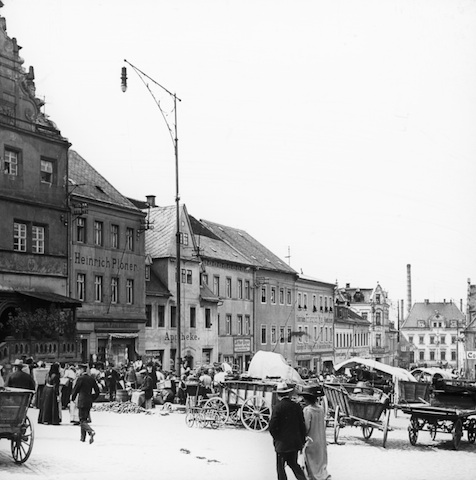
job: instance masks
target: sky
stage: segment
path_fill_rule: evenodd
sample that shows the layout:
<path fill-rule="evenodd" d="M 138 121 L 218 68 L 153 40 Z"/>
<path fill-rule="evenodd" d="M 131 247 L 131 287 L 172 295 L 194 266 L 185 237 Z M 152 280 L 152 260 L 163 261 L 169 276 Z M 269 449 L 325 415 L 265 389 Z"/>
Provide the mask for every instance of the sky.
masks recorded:
<path fill-rule="evenodd" d="M 395 307 L 403 299 L 407 308 L 407 264 L 411 265 L 412 302 L 452 300 L 465 305 L 468 279 L 476 284 L 476 0 L 98 0 L 4 0 L 0 15 L 6 18 L 8 36 L 18 38 L 25 69 L 35 67 L 36 96 L 45 100 L 44 111 L 81 155 L 123 195 L 140 199 L 152 193 L 162 207 L 175 203 L 174 107 L 172 94 L 176 94 L 180 198 L 192 216 L 245 230 L 299 273 L 342 286 L 373 288 L 379 281 Z M 125 59 L 158 83 L 147 81 L 153 95 L 129 65 L 127 91 L 122 93 L 120 75 Z"/>

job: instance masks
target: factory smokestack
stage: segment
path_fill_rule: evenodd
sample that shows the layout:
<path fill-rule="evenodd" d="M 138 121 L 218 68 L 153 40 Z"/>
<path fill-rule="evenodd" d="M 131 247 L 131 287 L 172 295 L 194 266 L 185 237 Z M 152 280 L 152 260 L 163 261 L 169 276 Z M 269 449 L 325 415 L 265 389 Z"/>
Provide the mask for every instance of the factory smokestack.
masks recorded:
<path fill-rule="evenodd" d="M 409 315 L 412 305 L 411 284 L 411 265 L 407 263 L 407 312 Z"/>

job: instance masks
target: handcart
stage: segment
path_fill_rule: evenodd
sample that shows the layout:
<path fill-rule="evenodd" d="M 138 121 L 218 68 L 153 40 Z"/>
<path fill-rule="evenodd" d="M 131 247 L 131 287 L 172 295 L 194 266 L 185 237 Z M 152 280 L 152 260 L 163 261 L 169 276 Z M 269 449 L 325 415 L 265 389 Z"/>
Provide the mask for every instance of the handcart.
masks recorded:
<path fill-rule="evenodd" d="M 206 427 L 217 428 L 224 423 L 226 419 L 223 418 L 221 411 L 212 400 L 219 394 L 208 393 L 201 383 L 198 381 L 189 381 L 186 385 L 186 392 L 187 394 L 186 401 L 185 422 L 188 427 L 192 427 L 195 425 L 199 427 Z"/>
<path fill-rule="evenodd" d="M 33 447 L 34 439 L 34 431 L 33 426 L 28 417 L 27 412 L 35 391 L 23 389 L 7 387 L 0 387 L 0 438 L 5 438 L 11 440 L 11 452 L 15 463 L 22 464 L 29 458 Z"/>
<path fill-rule="evenodd" d="M 391 410 L 389 397 L 381 390 L 370 387 L 365 387 L 369 394 L 364 395 L 352 394 L 356 388 L 356 384 L 324 384 L 324 390 L 326 398 L 328 402 L 330 411 L 333 416 L 334 438 L 335 443 L 338 443 L 340 429 L 348 425 L 356 427 L 361 427 L 364 439 L 368 440 L 372 435 L 375 428 L 383 432 L 383 446 L 385 449 L 388 432 L 392 430 L 389 424 Z"/>
<path fill-rule="evenodd" d="M 430 402 L 410 405 L 400 405 L 399 407 L 402 411 L 410 416 L 410 424 L 408 428 L 410 444 L 416 445 L 419 431 L 429 431 L 432 440 L 435 440 L 437 432 L 451 434 L 453 446 L 455 450 L 459 448 L 464 431 L 467 431 L 468 441 L 473 444 L 476 439 L 476 390 L 471 382 L 443 380 L 437 383 L 437 387 L 433 392 Z"/>

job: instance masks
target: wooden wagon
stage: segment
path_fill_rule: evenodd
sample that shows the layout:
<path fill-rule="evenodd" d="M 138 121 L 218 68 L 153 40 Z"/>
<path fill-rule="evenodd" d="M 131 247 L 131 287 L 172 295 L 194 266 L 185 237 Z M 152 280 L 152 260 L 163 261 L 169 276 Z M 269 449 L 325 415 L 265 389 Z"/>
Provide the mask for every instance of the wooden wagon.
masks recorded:
<path fill-rule="evenodd" d="M 369 439 L 375 429 L 383 431 L 383 447 L 385 447 L 388 433 L 391 429 L 389 425 L 390 414 L 391 410 L 389 397 L 380 390 L 370 387 L 365 388 L 369 391 L 369 395 L 353 395 L 353 391 L 357 388 L 355 384 L 324 384 L 324 392 L 333 418 L 334 436 L 334 440 L 337 444 L 340 431 L 340 429 L 348 425 L 356 427 L 361 427 L 364 439 Z"/>
<path fill-rule="evenodd" d="M 14 461 L 19 464 L 26 462 L 30 455 L 33 447 L 34 439 L 34 431 L 33 426 L 28 417 L 27 412 L 35 391 L 16 388 L 2 387 L 0 390 L 0 438 L 5 438 L 11 440 L 11 451 Z"/>

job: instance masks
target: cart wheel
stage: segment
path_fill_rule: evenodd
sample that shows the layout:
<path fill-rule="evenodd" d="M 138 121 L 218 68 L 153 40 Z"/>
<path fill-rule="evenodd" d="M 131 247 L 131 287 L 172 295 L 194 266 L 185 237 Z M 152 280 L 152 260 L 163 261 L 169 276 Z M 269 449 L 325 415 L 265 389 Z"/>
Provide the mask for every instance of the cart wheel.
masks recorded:
<path fill-rule="evenodd" d="M 476 421 L 475 419 L 471 419 L 469 423 L 467 433 L 468 431 L 468 441 L 472 444 L 475 442 L 476 438 Z"/>
<path fill-rule="evenodd" d="M 362 432 L 364 439 L 369 440 L 372 435 L 374 428 L 369 426 L 363 426 L 362 428 Z"/>
<path fill-rule="evenodd" d="M 204 414 L 203 411 L 197 411 L 195 414 L 195 421 L 197 422 L 197 426 L 200 428 L 204 428 L 206 425 L 206 419 Z"/>
<path fill-rule="evenodd" d="M 204 404 L 204 409 L 210 410 L 214 410 L 216 413 L 216 420 L 219 426 L 224 425 L 228 421 L 229 415 L 229 408 L 225 401 L 220 397 L 213 397 L 206 401 L 205 406 Z"/>
<path fill-rule="evenodd" d="M 194 412 L 193 412 L 189 410 L 189 411 L 186 412 L 185 418 L 185 422 L 187 426 L 191 428 L 194 424 L 195 422 L 195 416 Z"/>
<path fill-rule="evenodd" d="M 271 410 L 266 401 L 261 397 L 255 396 L 247 399 L 243 404 L 240 411 L 240 417 L 243 424 L 248 430 L 263 431 L 268 428 L 271 415 Z"/>
<path fill-rule="evenodd" d="M 437 428 L 436 424 L 433 424 L 429 426 L 429 431 L 431 439 L 434 441 L 436 437 L 437 432 Z"/>
<path fill-rule="evenodd" d="M 463 430 L 462 423 L 461 419 L 458 419 L 455 423 L 454 427 L 453 436 L 453 446 L 456 451 L 459 447 L 463 433 Z"/>
<path fill-rule="evenodd" d="M 340 430 L 339 415 L 340 406 L 339 408 L 338 404 L 336 407 L 334 419 L 334 441 L 337 445 Z"/>
<path fill-rule="evenodd" d="M 389 426 L 390 420 L 391 410 L 388 410 L 386 413 L 383 425 L 383 445 L 382 443 L 383 448 L 385 448 L 389 429 L 390 428 Z"/>
<path fill-rule="evenodd" d="M 416 445 L 418 436 L 419 426 L 417 418 L 416 418 L 412 416 L 410 420 L 410 424 L 408 428 L 409 436 L 409 440 L 412 445 Z"/>
<path fill-rule="evenodd" d="M 29 457 L 31 453 L 33 447 L 34 439 L 34 431 L 33 426 L 27 416 L 24 423 L 20 427 L 20 433 L 14 436 L 11 440 L 11 450 L 14 461 L 19 464 L 24 463 Z"/>

